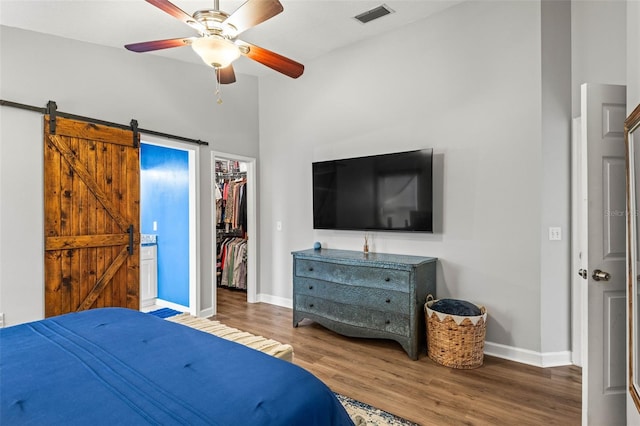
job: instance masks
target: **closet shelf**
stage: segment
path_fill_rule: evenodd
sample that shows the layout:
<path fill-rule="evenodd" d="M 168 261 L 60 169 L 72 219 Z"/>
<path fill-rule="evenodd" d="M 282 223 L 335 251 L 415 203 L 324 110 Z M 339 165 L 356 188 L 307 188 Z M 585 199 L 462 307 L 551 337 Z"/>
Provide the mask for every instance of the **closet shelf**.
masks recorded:
<path fill-rule="evenodd" d="M 223 229 L 218 229 L 217 228 L 216 233 L 218 237 L 232 237 L 234 236 L 241 237 L 245 234 L 244 233 L 241 229 L 238 229 L 227 231 Z"/>
<path fill-rule="evenodd" d="M 234 172 L 224 172 L 216 171 L 216 176 L 223 179 L 244 178 L 247 176 L 247 173 L 242 171 Z"/>

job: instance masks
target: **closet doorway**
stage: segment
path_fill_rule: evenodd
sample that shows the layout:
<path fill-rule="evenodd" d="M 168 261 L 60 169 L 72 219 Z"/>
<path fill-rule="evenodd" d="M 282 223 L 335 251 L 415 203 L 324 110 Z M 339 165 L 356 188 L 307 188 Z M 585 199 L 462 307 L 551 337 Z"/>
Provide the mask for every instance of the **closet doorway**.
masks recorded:
<path fill-rule="evenodd" d="M 141 308 L 147 305 L 170 308 L 197 316 L 197 289 L 198 229 L 196 202 L 197 184 L 198 147 L 166 139 L 143 135 L 140 154 L 141 168 L 141 237 L 143 250 L 155 246 L 155 262 L 151 259 L 142 259 Z M 155 285 L 147 283 L 150 279 L 144 272 L 153 267 L 157 278 Z M 143 265 L 151 260 L 151 265 Z"/>
<path fill-rule="evenodd" d="M 256 162 L 254 158 L 219 152 L 212 152 L 212 181 L 213 243 L 214 263 L 213 261 L 214 314 L 217 313 L 217 291 L 225 289 L 246 291 L 248 303 L 257 303 L 257 267 L 256 186 Z"/>

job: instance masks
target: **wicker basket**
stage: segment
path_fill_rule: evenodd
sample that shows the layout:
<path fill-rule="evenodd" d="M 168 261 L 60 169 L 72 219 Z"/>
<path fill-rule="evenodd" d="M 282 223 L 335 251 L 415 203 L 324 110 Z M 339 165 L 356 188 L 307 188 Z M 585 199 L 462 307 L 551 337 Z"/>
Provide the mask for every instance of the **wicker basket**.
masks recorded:
<path fill-rule="evenodd" d="M 442 365 L 449 367 L 461 369 L 471 369 L 479 367 L 483 364 L 485 334 L 487 314 L 484 306 L 477 305 L 483 314 L 476 316 L 459 316 L 441 313 L 430 309 L 431 305 L 436 302 L 430 294 L 424 307 L 427 333 L 427 348 L 429 358 Z"/>

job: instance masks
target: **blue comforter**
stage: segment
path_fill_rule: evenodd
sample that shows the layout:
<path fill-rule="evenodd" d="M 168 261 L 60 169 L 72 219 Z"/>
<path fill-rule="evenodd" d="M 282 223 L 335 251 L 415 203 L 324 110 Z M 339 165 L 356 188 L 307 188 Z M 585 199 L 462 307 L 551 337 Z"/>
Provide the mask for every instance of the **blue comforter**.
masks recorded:
<path fill-rule="evenodd" d="M 64 315 L 21 325 L 0 329 L 0 425 L 32 424 L 37 425 L 129 425 L 144 424 L 175 425 L 353 425 L 342 406 L 328 387 L 304 369 L 233 342 L 149 315 L 127 309 L 105 308 Z"/>

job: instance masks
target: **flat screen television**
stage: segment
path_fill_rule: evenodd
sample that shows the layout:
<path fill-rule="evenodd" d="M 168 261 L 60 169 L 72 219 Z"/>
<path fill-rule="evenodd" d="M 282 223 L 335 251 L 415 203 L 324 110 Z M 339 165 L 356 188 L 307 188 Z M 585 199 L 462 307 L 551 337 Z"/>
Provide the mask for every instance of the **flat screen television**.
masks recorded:
<path fill-rule="evenodd" d="M 314 229 L 424 232 L 433 232 L 432 148 L 412 151 L 318 162 L 312 163 L 313 179 L 313 219 Z"/>

